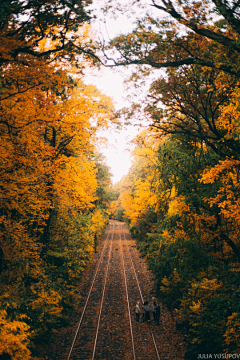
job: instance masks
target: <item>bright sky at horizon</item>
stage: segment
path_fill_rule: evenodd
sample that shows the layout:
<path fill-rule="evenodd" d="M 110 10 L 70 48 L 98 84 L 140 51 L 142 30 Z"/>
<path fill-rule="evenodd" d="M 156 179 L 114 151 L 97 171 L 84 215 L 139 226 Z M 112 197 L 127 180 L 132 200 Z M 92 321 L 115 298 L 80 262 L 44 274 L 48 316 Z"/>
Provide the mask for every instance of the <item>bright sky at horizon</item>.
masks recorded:
<path fill-rule="evenodd" d="M 131 147 L 130 142 L 136 136 L 139 131 L 136 126 L 128 126 L 128 127 L 119 131 L 106 131 L 102 134 L 108 139 L 109 145 L 107 148 L 102 147 L 101 151 L 106 158 L 107 165 L 111 168 L 111 172 L 113 175 L 112 179 L 113 183 L 119 182 L 121 178 L 128 173 L 131 165 L 131 154 L 128 149 Z M 102 68 L 100 70 L 96 70 L 93 76 L 87 76 L 85 82 L 94 85 L 105 94 L 111 97 L 115 104 L 116 110 L 130 105 L 126 99 L 127 92 L 124 88 L 124 74 L 130 74 L 129 69 L 121 69 L 119 72 L 110 68 Z M 126 17 L 120 16 L 118 20 L 114 19 L 106 19 L 105 23 L 96 23 L 94 26 L 95 30 L 107 37 L 110 36 L 111 38 L 121 33 L 123 28 L 125 32 L 131 30 L 132 26 L 132 22 Z"/>
<path fill-rule="evenodd" d="M 136 126 L 132 126 L 128 126 L 121 129 L 122 130 L 113 129 L 101 132 L 101 136 L 108 138 L 108 145 L 107 147 L 103 145 L 101 152 L 106 158 L 107 165 L 111 168 L 112 178 L 113 183 L 120 181 L 122 177 L 128 173 L 131 165 L 131 153 L 129 149 L 132 148 L 131 142 L 139 132 L 139 130 Z M 105 94 L 112 97 L 116 110 L 129 105 L 129 104 L 125 98 L 126 92 L 124 89 L 123 78 L 120 74 L 108 69 L 105 69 L 98 71 L 98 75 L 87 77 L 86 82 L 94 85 Z"/>

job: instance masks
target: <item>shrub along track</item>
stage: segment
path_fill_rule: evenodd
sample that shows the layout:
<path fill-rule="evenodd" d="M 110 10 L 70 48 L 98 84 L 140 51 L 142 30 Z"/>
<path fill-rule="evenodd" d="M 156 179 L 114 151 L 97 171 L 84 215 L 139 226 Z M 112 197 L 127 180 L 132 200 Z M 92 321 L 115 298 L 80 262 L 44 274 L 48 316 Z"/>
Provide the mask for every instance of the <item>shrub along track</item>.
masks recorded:
<path fill-rule="evenodd" d="M 129 360 L 180 359 L 184 359 L 184 343 L 181 335 L 175 331 L 175 325 L 170 314 L 166 309 L 162 309 L 160 326 L 146 324 L 136 323 L 134 316 L 134 308 L 137 300 L 150 300 L 154 293 L 154 281 L 153 276 L 147 268 L 145 260 L 141 259 L 134 240 L 132 240 L 126 226 L 122 223 L 112 220 L 108 229 L 106 238 L 102 243 L 92 263 L 85 272 L 80 285 L 80 289 L 82 297 L 78 312 L 75 313 L 72 326 L 61 330 L 49 347 L 44 350 L 41 359 L 47 358 L 54 360 L 89 360 L 93 359 L 100 360 Z M 155 346 L 151 335 L 151 331 L 155 339 Z M 127 293 L 128 291 L 129 306 L 127 302 Z M 142 294 L 138 292 L 140 287 Z M 157 348 L 159 355 L 155 353 Z"/>

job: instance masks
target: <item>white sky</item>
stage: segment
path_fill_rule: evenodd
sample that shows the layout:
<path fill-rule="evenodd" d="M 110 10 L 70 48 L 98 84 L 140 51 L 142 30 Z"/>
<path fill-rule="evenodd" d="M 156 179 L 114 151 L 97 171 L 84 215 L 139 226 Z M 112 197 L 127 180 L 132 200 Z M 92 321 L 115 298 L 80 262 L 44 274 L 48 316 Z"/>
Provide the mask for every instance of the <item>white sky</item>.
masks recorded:
<path fill-rule="evenodd" d="M 128 128 L 120 131 L 107 131 L 102 134 L 108 139 L 109 143 L 108 148 L 102 148 L 101 151 L 106 157 L 107 161 L 107 165 L 111 167 L 111 172 L 113 175 L 112 180 L 114 184 L 122 178 L 122 176 L 127 174 L 131 165 L 130 153 L 127 149 L 130 147 L 130 142 L 137 134 L 139 132 L 137 128 L 133 126 L 128 126 Z M 123 78 L 123 73 L 130 74 L 130 69 L 121 69 L 119 72 L 110 68 L 103 68 L 95 71 L 95 76 L 88 76 L 85 80 L 86 83 L 95 85 L 100 90 L 107 95 L 112 97 L 115 104 L 116 110 L 130 105 L 126 100 L 126 90 L 124 89 Z M 131 20 L 126 17 L 122 16 L 116 20 L 116 19 L 107 18 L 105 23 L 96 23 L 94 26 L 96 31 L 101 31 L 106 36 L 110 36 L 111 38 L 121 33 L 123 29 L 125 33 L 131 30 L 132 24 Z"/>
<path fill-rule="evenodd" d="M 120 130 L 114 129 L 107 131 L 101 132 L 101 136 L 108 138 L 108 147 L 102 146 L 101 152 L 106 158 L 107 165 L 111 167 L 111 172 L 113 175 L 112 180 L 114 184 L 122 178 L 122 176 L 127 174 L 131 165 L 130 152 L 128 149 L 131 147 L 130 142 L 136 136 L 139 131 L 137 127 L 133 126 L 129 126 L 125 127 Z M 126 94 L 123 83 L 123 77 L 119 74 L 108 68 L 105 68 L 97 72 L 97 76 L 88 77 L 86 82 L 94 85 L 105 94 L 113 98 L 115 104 L 115 108 L 118 109 L 130 105 L 124 98 Z"/>

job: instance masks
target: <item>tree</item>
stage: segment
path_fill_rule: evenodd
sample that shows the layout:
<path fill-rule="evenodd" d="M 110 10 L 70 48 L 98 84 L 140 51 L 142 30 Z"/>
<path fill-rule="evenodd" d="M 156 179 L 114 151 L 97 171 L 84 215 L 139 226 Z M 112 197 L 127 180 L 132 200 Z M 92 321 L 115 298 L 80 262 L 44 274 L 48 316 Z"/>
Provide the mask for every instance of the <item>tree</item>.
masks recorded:
<path fill-rule="evenodd" d="M 134 139 L 133 143 L 137 146 L 133 153 L 134 155 L 134 162 L 127 176 L 121 180 L 119 187 L 120 195 L 118 201 L 119 214 L 124 211 L 124 217 L 131 227 L 138 225 L 141 218 L 146 213 L 147 209 L 155 213 L 158 206 L 158 200 L 155 193 L 158 186 L 158 173 L 156 168 L 157 156 L 157 144 L 159 143 L 155 138 L 155 131 L 143 131 Z M 117 216 L 116 202 L 113 202 L 112 207 Z"/>
<path fill-rule="evenodd" d="M 111 178 L 112 174 L 111 174 L 109 166 L 107 166 L 105 162 L 105 158 L 102 154 L 98 154 L 93 158 L 95 161 L 97 172 L 96 177 L 98 185 L 98 188 L 96 194 L 97 198 L 96 202 L 96 206 L 99 206 L 103 211 L 107 211 L 110 202 L 112 197 L 110 188 L 111 182 Z"/>
<path fill-rule="evenodd" d="M 1 52 L 1 64 L 8 63 L 10 57 L 12 61 L 23 62 L 27 65 L 28 59 L 33 57 L 42 58 L 46 61 L 52 61 L 62 56 L 68 60 L 73 60 L 76 54 L 82 54 L 87 51 L 87 46 L 81 44 L 78 39 L 79 35 L 78 32 L 80 27 L 85 23 L 89 22 L 90 18 L 90 11 L 86 9 L 91 3 L 91 0 L 82 1 L 76 0 L 62 1 L 64 0 L 56 0 L 52 1 L 46 0 L 39 1 L 31 0 L 24 2 L 17 0 L 1 0 L 0 11 L 1 15 L 0 22 L 1 35 L 5 38 L 4 44 L 8 42 L 8 47 L 5 52 Z M 41 48 L 40 44 L 43 40 L 52 41 L 53 47 L 46 50 Z"/>
<path fill-rule="evenodd" d="M 136 118 L 147 117 L 152 127 L 158 131 L 159 148 L 156 164 L 155 194 L 157 206 L 153 209 L 146 205 L 146 198 L 150 199 L 147 178 L 154 170 L 146 171 L 142 179 L 140 172 L 129 178 L 131 185 L 120 196 L 123 200 L 125 214 L 135 223 L 131 233 L 137 236 L 138 246 L 148 260 L 150 268 L 156 273 L 158 291 L 173 313 L 176 308 L 180 316 L 179 323 L 184 330 L 190 348 L 185 359 L 193 359 L 204 347 L 209 354 L 239 350 L 239 307 L 237 299 L 239 292 L 239 281 L 238 276 L 240 255 L 239 232 L 239 49 L 239 1 L 184 1 L 152 0 L 152 8 L 146 16 L 136 22 L 136 28 L 130 34 L 118 36 L 110 42 L 109 48 L 115 56 L 111 56 L 112 66 L 137 65 L 130 79 L 135 85 L 150 79 L 152 83 L 144 103 L 137 101 L 128 112 L 124 109 L 123 113 Z M 165 71 L 158 77 L 156 69 L 165 69 Z M 140 6 L 141 2 L 131 2 L 136 4 Z M 108 59 L 111 55 L 105 54 Z"/>
<path fill-rule="evenodd" d="M 221 120 L 220 122 L 222 108 L 228 105 L 231 100 L 231 95 L 233 92 L 236 84 L 235 80 L 224 75 L 220 72 L 197 66 L 188 66 L 177 70 L 173 69 L 169 70 L 167 79 L 161 78 L 153 82 L 146 100 L 146 104 L 144 110 L 153 121 L 153 126 L 157 128 L 165 134 L 180 134 L 187 135 L 184 138 L 201 143 L 202 141 L 217 154 L 222 157 L 228 156 L 239 157 L 239 144 L 238 140 L 229 134 L 229 127 L 232 121 L 232 117 L 227 119 L 223 128 Z"/>
<path fill-rule="evenodd" d="M 5 311 L 3 318 L 4 328 L 0 335 L 3 344 L 0 350 L 0 354 L 11 354 L 19 349 L 20 356 L 28 358 L 33 341 L 39 342 L 40 337 L 50 333 L 52 328 L 57 328 L 65 321 L 64 317 L 73 306 L 73 298 L 78 297 L 77 284 L 83 271 L 93 255 L 94 228 L 101 233 L 107 220 L 98 209 L 94 210 L 97 193 L 96 167 L 92 154 L 96 152 L 96 132 L 98 128 L 108 126 L 113 116 L 113 107 L 110 99 L 102 94 L 93 86 L 85 85 L 81 79 L 75 80 L 73 76 L 74 70 L 70 68 L 62 70 L 60 62 L 45 63 L 43 59 L 36 59 L 32 57 L 26 67 L 10 60 L 8 65 L 1 66 L 3 77 L 3 89 L 1 101 L 0 135 L 1 140 L 0 175 L 0 277 L 1 284 L 0 299 L 0 309 Z M 34 69 L 30 75 L 25 69 Z M 15 326 L 19 326 L 18 334 Z"/>
<path fill-rule="evenodd" d="M 122 188 L 120 196 L 121 203 L 132 227 L 131 232 L 137 239 L 137 246 L 148 261 L 149 266 L 155 273 L 157 280 L 156 288 L 163 302 L 167 304 L 173 315 L 178 314 L 177 327 L 184 331 L 189 346 L 185 359 L 192 359 L 204 346 L 209 354 L 238 349 L 239 345 L 238 331 L 239 327 L 239 306 L 237 298 L 239 293 L 239 228 L 238 175 L 239 160 L 231 159 L 222 160 L 211 148 L 190 136 L 183 133 L 161 135 L 161 139 L 152 137 L 150 144 L 153 150 L 155 142 L 158 156 L 150 157 L 146 131 L 137 139 L 138 146 L 135 151 L 134 164 L 128 175 L 128 187 Z M 152 189 L 148 185 L 148 179 L 152 178 Z M 140 155 L 144 156 L 144 162 L 139 162 Z M 155 198 L 154 207 L 150 201 Z M 234 111 L 235 105 L 228 110 Z M 152 158 L 155 164 L 150 165 Z M 144 170 L 140 167 L 144 164 Z"/>
<path fill-rule="evenodd" d="M 132 33 L 125 36 L 121 35 L 110 42 L 110 47 L 119 50 L 119 59 L 115 60 L 115 65 L 128 65 L 130 64 L 149 65 L 154 68 L 159 68 L 180 67 L 184 65 L 198 65 L 223 71 L 234 76 L 239 76 L 239 56 L 240 48 L 238 43 L 239 35 L 239 2 L 234 0 L 231 4 L 220 0 L 206 1 L 194 1 L 188 2 L 183 0 L 176 3 L 166 0 L 158 1 L 152 0 L 152 9 L 163 18 L 159 20 L 155 15 L 147 14 L 143 20 L 139 20 L 136 28 Z"/>

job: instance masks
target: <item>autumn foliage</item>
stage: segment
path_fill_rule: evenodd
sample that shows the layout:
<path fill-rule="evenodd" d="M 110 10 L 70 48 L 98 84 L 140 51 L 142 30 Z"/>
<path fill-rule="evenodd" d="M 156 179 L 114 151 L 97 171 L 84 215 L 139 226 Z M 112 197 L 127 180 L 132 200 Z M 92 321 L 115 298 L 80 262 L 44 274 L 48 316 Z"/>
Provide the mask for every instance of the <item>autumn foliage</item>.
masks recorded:
<path fill-rule="evenodd" d="M 240 154 L 239 129 L 239 3 L 218 1 L 171 2 L 167 1 L 151 1 L 154 12 L 150 12 L 136 23 L 135 31 L 127 35 L 120 35 L 111 42 L 110 47 L 120 51 L 116 66 L 136 64 L 130 80 L 138 88 L 142 84 L 151 83 L 145 100 L 133 104 L 131 108 L 121 111 L 128 120 L 149 119 L 150 126 L 135 139 L 134 161 L 128 175 L 115 187 L 120 195 L 112 205 L 112 216 L 116 218 L 121 208 L 121 217 L 129 224 L 132 235 L 137 239 L 139 248 L 157 277 L 157 288 L 158 294 L 171 311 L 177 322 L 177 329 L 183 331 L 189 346 L 186 359 L 197 358 L 198 354 L 238 354 L 240 350 L 239 326 L 240 322 L 239 294 L 240 230 L 239 158 Z M 166 68 L 165 74 L 155 70 Z"/>
<path fill-rule="evenodd" d="M 97 138 L 97 129 L 109 126 L 112 117 L 113 107 L 110 99 L 101 93 L 93 86 L 84 84 L 83 68 L 91 66 L 91 61 L 78 50 L 78 68 L 68 56 L 57 29 L 61 24 L 60 18 L 64 8 L 63 2 L 57 21 L 53 20 L 57 10 L 52 2 L 46 3 L 42 10 L 40 4 L 32 2 L 32 9 L 24 9 L 24 3 L 9 8 L 6 2 L 5 15 L 1 18 L 0 43 L 1 65 L 1 89 L 0 98 L 1 108 L 0 129 L 1 145 L 0 168 L 0 305 L 0 356 L 10 356 L 13 360 L 37 358 L 33 345 L 44 340 L 53 330 L 67 323 L 69 311 L 76 306 L 79 295 L 77 285 L 84 269 L 92 257 L 94 250 L 94 237 L 96 232 L 100 238 L 108 219 L 107 208 L 108 200 L 107 195 L 99 200 L 98 193 L 99 186 L 106 191 L 110 183 L 110 173 L 98 151 Z M 91 39 L 90 27 L 85 23 L 88 18 L 81 5 L 81 10 L 82 24 L 78 22 L 76 44 L 80 42 L 83 49 Z M 60 35 L 74 34 L 72 24 L 68 25 L 65 17 L 65 30 Z M 35 11 L 36 18 L 32 17 L 25 21 L 24 12 Z M 105 166 L 105 170 L 100 183 L 98 179 L 98 169 Z M 37 29 L 35 19 L 39 18 Z M 72 13 L 77 12 L 76 4 Z"/>

